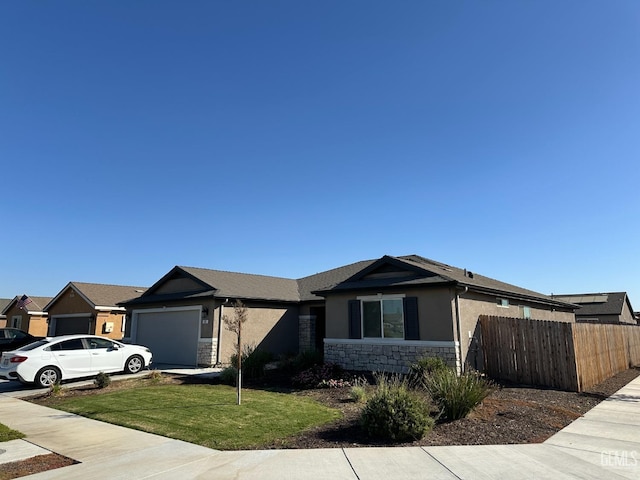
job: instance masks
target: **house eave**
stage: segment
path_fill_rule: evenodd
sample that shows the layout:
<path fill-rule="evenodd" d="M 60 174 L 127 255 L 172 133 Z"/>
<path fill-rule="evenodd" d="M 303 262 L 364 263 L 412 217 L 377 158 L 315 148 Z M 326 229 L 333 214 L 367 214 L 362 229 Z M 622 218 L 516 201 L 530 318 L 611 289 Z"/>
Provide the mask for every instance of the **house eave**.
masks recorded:
<path fill-rule="evenodd" d="M 579 308 L 578 305 L 557 301 L 550 298 L 548 299 L 509 291 L 478 286 L 461 282 L 456 282 L 459 286 L 466 287 L 471 291 L 485 294 L 498 295 L 502 297 L 529 301 L 541 304 L 575 310 Z"/>

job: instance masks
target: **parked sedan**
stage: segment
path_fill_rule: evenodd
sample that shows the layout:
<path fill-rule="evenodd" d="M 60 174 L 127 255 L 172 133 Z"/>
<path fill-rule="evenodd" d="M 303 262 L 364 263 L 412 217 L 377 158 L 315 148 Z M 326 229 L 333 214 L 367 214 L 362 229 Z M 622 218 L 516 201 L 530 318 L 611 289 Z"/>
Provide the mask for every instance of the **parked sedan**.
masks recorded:
<path fill-rule="evenodd" d="M 11 351 L 38 340 L 43 337 L 35 337 L 26 332 L 16 328 L 0 328 L 0 352 Z"/>
<path fill-rule="evenodd" d="M 34 383 L 43 388 L 49 387 L 63 380 L 94 376 L 101 372 L 106 373 L 122 372 L 135 374 L 152 363 L 152 352 L 144 346 L 125 344 L 103 337 L 88 335 L 69 335 L 42 339 L 11 352 L 5 352 L 0 359 L 0 378 L 18 380 L 24 383 Z"/>

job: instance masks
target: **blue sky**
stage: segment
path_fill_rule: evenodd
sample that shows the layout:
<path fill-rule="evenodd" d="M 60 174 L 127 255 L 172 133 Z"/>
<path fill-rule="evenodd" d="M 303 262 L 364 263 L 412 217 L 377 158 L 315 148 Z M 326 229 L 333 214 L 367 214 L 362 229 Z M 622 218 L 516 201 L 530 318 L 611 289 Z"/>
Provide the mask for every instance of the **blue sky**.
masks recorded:
<path fill-rule="evenodd" d="M 0 298 L 22 294 L 54 296 L 70 281 L 148 286 L 176 265 L 182 265 L 297 278 L 358 260 L 414 253 L 545 293 L 628 291 L 636 310 L 640 309 L 639 208 L 640 162 L 640 3 L 633 1 L 267 1 L 131 1 L 17 1 L 0 3 L 0 152 L 5 190 L 0 208 L 4 223 L 0 259 Z"/>

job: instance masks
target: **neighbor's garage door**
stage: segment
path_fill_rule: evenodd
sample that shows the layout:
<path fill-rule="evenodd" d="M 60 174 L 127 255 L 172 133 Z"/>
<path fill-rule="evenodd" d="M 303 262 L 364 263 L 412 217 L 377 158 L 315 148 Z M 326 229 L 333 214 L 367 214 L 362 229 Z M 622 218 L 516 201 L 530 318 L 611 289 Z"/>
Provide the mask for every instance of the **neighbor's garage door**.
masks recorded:
<path fill-rule="evenodd" d="M 90 332 L 91 321 L 92 321 L 91 317 L 70 317 L 64 318 L 55 318 L 54 336 L 73 334 L 89 334 Z"/>
<path fill-rule="evenodd" d="M 155 312 L 147 312 L 141 311 L 137 312 L 137 320 L 136 325 L 132 325 L 136 330 L 135 343 L 146 346 L 152 351 L 154 364 L 164 364 L 194 366 L 197 364 L 197 352 L 199 332 L 199 324 L 200 310 L 178 310 Z"/>

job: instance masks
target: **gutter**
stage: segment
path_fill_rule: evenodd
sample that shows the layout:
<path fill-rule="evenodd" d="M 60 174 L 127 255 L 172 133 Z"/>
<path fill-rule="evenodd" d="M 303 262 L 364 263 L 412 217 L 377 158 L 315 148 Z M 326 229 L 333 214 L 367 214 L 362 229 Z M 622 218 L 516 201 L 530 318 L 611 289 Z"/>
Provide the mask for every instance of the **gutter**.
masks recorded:
<path fill-rule="evenodd" d="M 229 301 L 226 298 L 223 303 L 222 298 L 219 306 L 218 327 L 218 331 L 216 349 L 216 366 L 221 364 L 220 360 L 221 338 L 222 321 L 224 305 Z M 213 300 L 215 301 L 215 296 Z M 215 302 L 214 304 L 215 307 Z"/>

